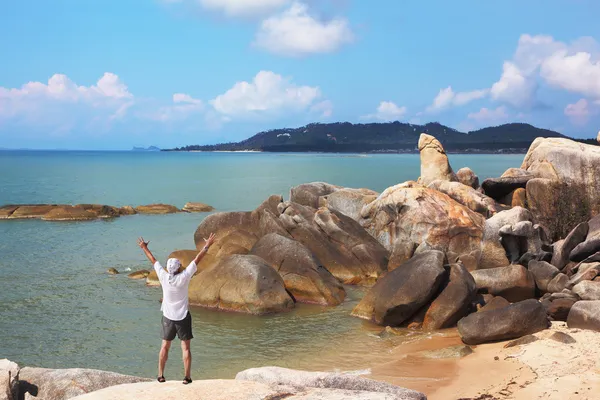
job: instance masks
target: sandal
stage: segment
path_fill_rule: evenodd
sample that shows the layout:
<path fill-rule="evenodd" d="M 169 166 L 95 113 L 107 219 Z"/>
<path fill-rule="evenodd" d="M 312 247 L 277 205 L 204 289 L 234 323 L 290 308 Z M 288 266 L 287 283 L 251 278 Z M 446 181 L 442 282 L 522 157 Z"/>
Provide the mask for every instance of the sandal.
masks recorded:
<path fill-rule="evenodd" d="M 164 383 L 166 380 L 164 376 L 159 376 L 158 378 L 157 376 L 157 381 L 160 383 Z"/>
<path fill-rule="evenodd" d="M 183 384 L 188 384 L 192 383 L 192 379 L 188 377 L 185 377 L 183 380 Z"/>

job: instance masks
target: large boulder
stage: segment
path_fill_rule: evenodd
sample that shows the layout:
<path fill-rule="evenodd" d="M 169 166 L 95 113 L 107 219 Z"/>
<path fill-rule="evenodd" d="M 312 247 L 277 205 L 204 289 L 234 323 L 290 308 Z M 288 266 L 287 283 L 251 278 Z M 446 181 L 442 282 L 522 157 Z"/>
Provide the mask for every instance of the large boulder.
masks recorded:
<path fill-rule="evenodd" d="M 262 367 L 245 370 L 238 373 L 234 379 L 238 380 L 260 382 L 260 383 L 282 385 L 297 388 L 303 388 L 310 387 L 315 388 L 338 389 L 379 393 L 386 393 L 397 396 L 392 398 L 416 400 L 427 400 L 424 394 L 387 383 L 364 378 L 359 376 L 341 373 L 301 371 L 278 367 Z"/>
<path fill-rule="evenodd" d="M 111 372 L 89 369 L 57 369 L 35 368 L 25 367 L 20 370 L 19 377 L 19 392 L 27 398 L 27 392 L 35 398 L 47 400 L 66 400 L 81 395 L 92 392 L 111 386 L 131 383 L 151 381 L 149 379 L 119 374 Z"/>
<path fill-rule="evenodd" d="M 341 187 L 323 182 L 313 182 L 299 185 L 290 189 L 290 202 L 314 208 L 320 208 L 320 196 L 326 196 L 342 188 Z"/>
<path fill-rule="evenodd" d="M 263 259 L 277 271 L 283 279 L 285 287 L 297 302 L 318 304 L 334 306 L 339 304 L 345 299 L 345 290 L 339 282 L 320 262 L 308 249 L 299 242 L 282 236 L 273 232 L 263 237 L 255 244 L 250 253 Z"/>
<path fill-rule="evenodd" d="M 417 246 L 435 249 L 456 255 L 452 262 L 459 260 L 470 270 L 478 268 L 481 251 L 481 243 L 485 221 L 484 217 L 457 202 L 445 194 L 422 186 L 414 182 L 407 182 L 386 189 L 377 199 L 363 208 L 361 224 L 391 252 L 390 259 L 396 260 L 394 267 L 412 257 L 411 251 Z"/>
<path fill-rule="evenodd" d="M 487 218 L 492 216 L 503 209 L 503 208 L 495 202 L 495 200 L 474 189 L 459 182 L 453 182 L 437 180 L 429 184 L 428 187 L 446 194 L 453 199 L 463 205 Z"/>
<path fill-rule="evenodd" d="M 524 267 L 520 265 L 511 265 L 504 267 L 487 269 L 472 271 L 471 273 L 475 281 L 477 288 L 480 293 L 488 293 L 496 296 L 500 296 L 511 302 L 518 302 L 527 299 L 532 299 L 535 295 L 535 281 L 533 275 Z"/>
<path fill-rule="evenodd" d="M 474 189 L 480 189 L 479 178 L 469 167 L 465 167 L 460 169 L 456 173 L 459 182 Z"/>
<path fill-rule="evenodd" d="M 372 202 L 378 197 L 379 193 L 376 192 L 369 189 L 363 189 L 343 188 L 326 195 L 319 197 L 319 207 L 326 207 L 346 215 L 357 221 L 359 221 L 361 217 L 361 211 L 364 206 Z"/>
<path fill-rule="evenodd" d="M 569 328 L 576 328 L 593 330 L 600 332 L 600 300 L 596 300 L 592 301 L 578 301 L 570 309 L 567 320 L 567 324 Z"/>
<path fill-rule="evenodd" d="M 17 400 L 19 397 L 19 372 L 20 368 L 17 364 L 7 359 L 2 359 L 0 362 L 0 400 Z"/>
<path fill-rule="evenodd" d="M 388 251 L 357 222 L 351 218 L 336 211 L 325 208 L 315 209 L 295 203 L 287 202 L 279 204 L 279 221 L 289 235 L 310 250 L 330 273 L 345 284 L 371 284 L 379 278 L 387 269 L 388 257 Z"/>
<path fill-rule="evenodd" d="M 529 174 L 527 175 L 509 176 L 498 178 L 489 178 L 483 181 L 482 186 L 484 193 L 488 196 L 494 199 L 499 200 L 505 197 L 517 189 L 526 187 L 527 182 L 536 176 Z"/>
<path fill-rule="evenodd" d="M 522 168 L 539 177 L 558 183 L 560 185 L 547 185 L 546 190 L 529 190 L 544 188 L 527 186 L 528 202 L 540 205 L 550 204 L 546 207 L 531 208 L 535 217 L 542 219 L 538 223 L 549 223 L 551 232 L 560 236 L 564 233 L 558 231 L 556 227 L 562 227 L 567 233 L 579 223 L 587 220 L 592 216 L 598 215 L 600 211 L 600 147 L 592 145 L 587 145 L 564 138 L 537 138 L 531 145 L 523 161 Z M 555 208 L 554 213 L 546 214 L 548 208 Z M 562 194 L 552 198 L 552 192 Z"/>
<path fill-rule="evenodd" d="M 600 252 L 600 237 L 593 237 L 595 238 L 588 239 L 574 247 L 572 251 L 570 252 L 569 257 L 570 260 L 576 262 L 582 262 L 590 257 L 595 255 L 596 253 Z"/>
<path fill-rule="evenodd" d="M 68 205 L 64 206 L 58 206 L 53 208 L 40 219 L 50 221 L 85 221 L 94 220 L 99 217 L 94 212 L 85 210 L 83 207 L 78 207 Z"/>
<path fill-rule="evenodd" d="M 535 282 L 539 290 L 543 292 L 549 292 L 548 287 L 550 283 L 560 272 L 556 267 L 549 263 L 542 261 L 538 261 L 534 260 L 529 262 L 528 270 L 531 272 L 535 280 Z"/>
<path fill-rule="evenodd" d="M 468 313 L 477 291 L 477 289 L 474 279 L 467 269 L 461 264 L 452 264 L 450 267 L 449 279 L 446 285 L 441 292 L 428 308 L 424 318 L 422 328 L 425 330 L 434 330 L 452 327 L 463 317 Z"/>
<path fill-rule="evenodd" d="M 285 289 L 284 282 L 280 275 L 260 257 L 249 255 L 233 255 L 202 271 L 191 280 L 189 288 L 189 299 L 191 304 L 220 310 L 241 312 L 258 315 L 266 314 L 290 310 L 294 307 L 294 302 Z"/>
<path fill-rule="evenodd" d="M 569 261 L 570 254 L 576 246 L 585 241 L 588 233 L 589 227 L 588 222 L 582 222 L 573 229 L 564 240 L 560 240 L 554 244 L 554 251 L 551 263 L 561 271 Z"/>
<path fill-rule="evenodd" d="M 440 142 L 434 137 L 424 133 L 419 136 L 418 148 L 420 153 L 421 165 L 421 176 L 417 182 L 425 186 L 436 180 L 452 181 L 457 182 L 458 180 L 449 163 L 448 158 L 444 149 Z"/>
<path fill-rule="evenodd" d="M 149 205 L 142 205 L 135 207 L 135 211 L 140 214 L 170 214 L 182 211 L 176 207 L 172 205 L 164 204 L 151 204 Z"/>
<path fill-rule="evenodd" d="M 583 300 L 600 300 L 600 282 L 594 281 L 582 281 L 573 287 L 572 291 L 576 294 Z"/>
<path fill-rule="evenodd" d="M 573 275 L 572 275 L 565 286 L 567 289 L 571 289 L 580 282 L 588 280 L 593 280 L 600 272 L 600 262 L 594 262 L 592 263 L 584 263 L 578 264 L 576 270 L 578 271 Z"/>
<path fill-rule="evenodd" d="M 558 298 L 551 300 L 546 300 L 542 301 L 542 303 L 546 309 L 547 313 L 551 320 L 558 321 L 567 321 L 568 315 L 573 305 L 578 301 L 571 298 Z"/>
<path fill-rule="evenodd" d="M 534 299 L 529 299 L 495 310 L 474 313 L 462 319 L 458 323 L 458 330 L 462 340 L 465 344 L 474 345 L 483 343 L 513 339 L 538 332 L 549 327 L 549 321 L 545 309 L 540 302 Z"/>
<path fill-rule="evenodd" d="M 383 325 L 397 326 L 406 321 L 430 301 L 446 277 L 446 272 L 443 267 L 444 261 L 444 254 L 439 251 L 433 250 L 419 253 L 402 265 L 384 276 L 369 290 L 361 301 L 352 311 L 352 315 L 375 322 L 376 324 Z"/>

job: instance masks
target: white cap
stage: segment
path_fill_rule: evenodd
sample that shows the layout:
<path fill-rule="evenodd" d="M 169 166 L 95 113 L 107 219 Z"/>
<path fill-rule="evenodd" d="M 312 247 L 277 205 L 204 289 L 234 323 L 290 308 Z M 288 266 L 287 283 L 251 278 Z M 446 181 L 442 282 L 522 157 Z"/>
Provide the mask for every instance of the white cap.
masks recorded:
<path fill-rule="evenodd" d="M 181 264 L 179 260 L 175 258 L 169 258 L 167 262 L 167 272 L 171 275 L 172 275 L 178 272 L 178 271 L 181 266 Z"/>

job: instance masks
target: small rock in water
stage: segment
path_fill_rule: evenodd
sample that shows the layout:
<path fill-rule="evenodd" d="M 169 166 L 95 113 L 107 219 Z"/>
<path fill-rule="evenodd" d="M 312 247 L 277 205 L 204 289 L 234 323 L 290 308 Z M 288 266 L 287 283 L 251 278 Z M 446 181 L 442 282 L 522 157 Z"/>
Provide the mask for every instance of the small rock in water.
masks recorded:
<path fill-rule="evenodd" d="M 214 207 L 211 206 L 203 203 L 193 202 L 190 202 L 186 203 L 182 210 L 186 212 L 209 212 L 214 210 Z"/>
<path fill-rule="evenodd" d="M 150 273 L 150 271 L 146 270 L 140 270 L 138 271 L 133 272 L 129 274 L 128 273 L 128 277 L 132 279 L 143 279 L 147 277 Z"/>
<path fill-rule="evenodd" d="M 107 271 L 108 274 L 113 275 L 119 274 L 119 271 L 117 269 L 110 267 Z"/>

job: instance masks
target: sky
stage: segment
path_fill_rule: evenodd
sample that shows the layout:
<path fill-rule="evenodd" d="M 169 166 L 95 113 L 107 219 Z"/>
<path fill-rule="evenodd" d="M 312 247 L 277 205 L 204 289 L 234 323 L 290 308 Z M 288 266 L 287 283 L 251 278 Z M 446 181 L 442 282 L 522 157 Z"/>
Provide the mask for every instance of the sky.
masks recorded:
<path fill-rule="evenodd" d="M 262 130 L 299 127 L 312 122 L 350 122 L 357 123 L 397 121 L 419 124 L 436 121 L 465 132 L 510 122 L 524 122 L 580 138 L 596 137 L 600 127 L 600 2 L 596 0 L 118 0 L 21 0 L 4 2 L 0 10 L 0 148 L 75 149 L 129 149 L 133 146 L 168 148 L 192 144 L 210 144 L 242 140 Z"/>

